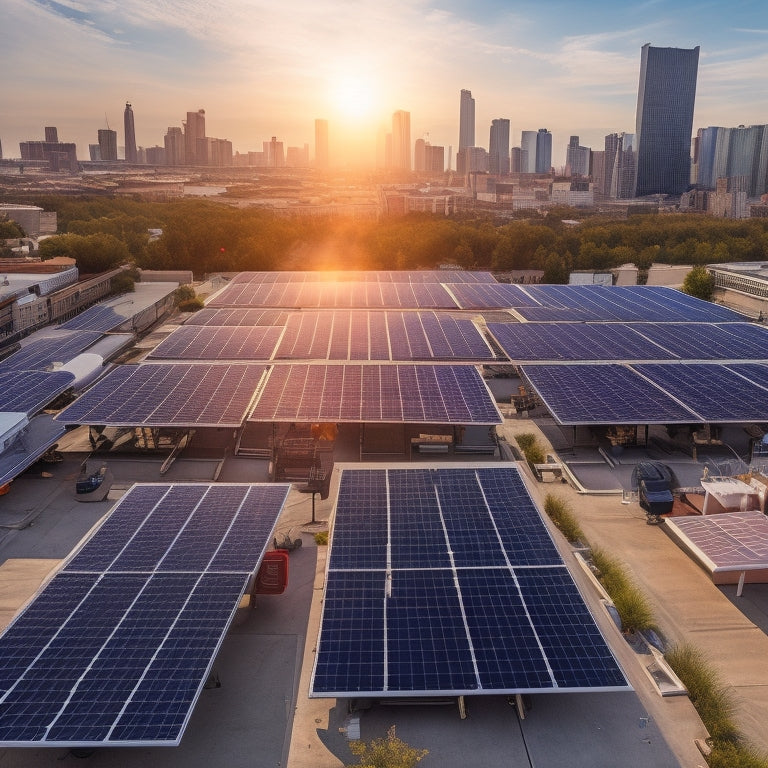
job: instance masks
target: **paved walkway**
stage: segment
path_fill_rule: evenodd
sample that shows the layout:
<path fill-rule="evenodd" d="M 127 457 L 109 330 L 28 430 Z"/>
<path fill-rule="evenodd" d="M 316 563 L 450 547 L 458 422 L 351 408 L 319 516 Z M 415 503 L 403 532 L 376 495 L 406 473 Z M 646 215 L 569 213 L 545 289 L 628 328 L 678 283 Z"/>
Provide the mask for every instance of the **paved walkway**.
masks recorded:
<path fill-rule="evenodd" d="M 709 658 L 733 693 L 737 708 L 735 718 L 742 731 L 755 746 L 768 752 L 768 642 L 767 585 L 746 585 L 744 603 L 752 619 L 739 609 L 739 598 L 728 599 L 735 588 L 720 589 L 713 584 L 708 574 L 686 554 L 665 534 L 663 526 L 647 526 L 645 514 L 638 504 L 622 504 L 620 495 L 603 496 L 581 495 L 568 485 L 538 483 L 542 497 L 551 492 L 569 501 L 589 542 L 613 554 L 625 564 L 627 570 L 652 601 L 660 628 L 671 643 L 686 642 L 696 646 Z M 536 432 L 546 444 L 546 439 L 531 420 L 507 420 L 500 432 L 510 444 L 514 444 L 514 435 L 523 432 Z M 761 629 L 755 622 L 764 622 Z"/>

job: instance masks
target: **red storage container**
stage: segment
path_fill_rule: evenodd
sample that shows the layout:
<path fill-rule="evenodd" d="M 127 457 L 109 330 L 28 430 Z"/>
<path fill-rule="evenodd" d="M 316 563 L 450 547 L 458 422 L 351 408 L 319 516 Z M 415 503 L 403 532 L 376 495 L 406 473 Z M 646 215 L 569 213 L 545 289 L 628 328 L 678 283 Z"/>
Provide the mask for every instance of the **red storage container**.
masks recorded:
<path fill-rule="evenodd" d="M 265 554 L 255 579 L 252 594 L 280 594 L 284 592 L 288 583 L 289 557 L 288 552 L 281 550 L 272 550 Z"/>

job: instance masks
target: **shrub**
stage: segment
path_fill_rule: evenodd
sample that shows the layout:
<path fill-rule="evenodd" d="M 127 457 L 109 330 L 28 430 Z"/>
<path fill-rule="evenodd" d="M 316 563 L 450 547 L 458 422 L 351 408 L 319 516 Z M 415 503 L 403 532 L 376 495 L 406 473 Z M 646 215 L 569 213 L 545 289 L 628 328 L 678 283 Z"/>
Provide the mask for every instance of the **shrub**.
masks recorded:
<path fill-rule="evenodd" d="M 515 438 L 522 451 L 529 466 L 533 467 L 534 464 L 544 463 L 545 459 L 545 455 L 544 450 L 539 443 L 536 435 L 531 433 L 523 433 L 515 437 Z"/>
<path fill-rule="evenodd" d="M 327 531 L 322 531 L 314 534 L 314 539 L 317 545 L 319 546 L 328 545 L 328 537 L 329 535 Z"/>
<path fill-rule="evenodd" d="M 623 632 L 633 632 L 655 629 L 655 623 L 652 608 L 647 598 L 631 580 L 626 575 L 619 561 L 598 547 L 592 547 L 591 552 L 591 559 L 593 564 L 598 571 L 598 578 L 611 598 L 621 619 Z"/>
<path fill-rule="evenodd" d="M 202 299 L 198 298 L 193 298 L 180 301 L 177 306 L 180 312 L 193 312 L 204 308 L 204 303 Z"/>
<path fill-rule="evenodd" d="M 412 768 L 428 754 L 428 750 L 418 750 L 408 745 L 395 735 L 395 726 L 393 725 L 389 730 L 386 738 L 376 739 L 370 742 L 355 741 L 350 744 L 350 749 L 355 756 L 359 757 L 359 762 L 355 765 L 369 768 Z"/>
<path fill-rule="evenodd" d="M 571 507 L 569 503 L 561 498 L 551 494 L 546 495 L 544 505 L 544 510 L 556 526 L 563 534 L 567 540 L 573 543 L 584 541 L 584 535 L 574 515 Z"/>

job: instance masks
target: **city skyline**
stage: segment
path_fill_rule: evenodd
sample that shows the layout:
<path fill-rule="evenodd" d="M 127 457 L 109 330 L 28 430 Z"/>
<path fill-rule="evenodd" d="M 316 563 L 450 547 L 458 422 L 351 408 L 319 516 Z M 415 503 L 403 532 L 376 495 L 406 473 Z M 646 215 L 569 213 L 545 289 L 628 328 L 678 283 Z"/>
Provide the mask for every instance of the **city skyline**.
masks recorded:
<path fill-rule="evenodd" d="M 205 108 L 208 134 L 228 138 L 239 153 L 255 149 L 275 134 L 288 146 L 313 143 L 315 119 L 328 120 L 332 157 L 344 146 L 350 158 L 374 160 L 377 131 L 400 109 L 411 113 L 411 143 L 420 138 L 456 151 L 459 141 L 458 94 L 469 89 L 476 103 L 476 133 L 483 146 L 493 119 L 510 119 L 510 145 L 519 146 L 521 132 L 546 126 L 553 135 L 552 163 L 562 167 L 570 135 L 578 135 L 582 145 L 601 150 L 605 134 L 633 131 L 642 45 L 701 48 L 693 129 L 768 123 L 768 51 L 768 10 L 763 3 L 635 2 L 619 7 L 601 0 L 576 4 L 448 0 L 440 3 L 396 2 L 384 8 L 366 0 L 350 8 L 329 0 L 313 4 L 291 0 L 277 10 L 258 0 L 207 3 L 171 0 L 161 6 L 140 0 L 127 5 L 69 0 L 10 0 L 4 13 L 12 33 L 4 50 L 5 70 L 14 73 L 0 85 L 5 110 L 0 121 L 0 137 L 7 156 L 17 156 L 19 141 L 42 138 L 44 125 L 57 125 L 61 141 L 76 142 L 81 159 L 107 119 L 117 126 L 126 101 L 133 103 L 137 145 L 160 145 L 169 126 L 180 125 L 187 111 Z"/>

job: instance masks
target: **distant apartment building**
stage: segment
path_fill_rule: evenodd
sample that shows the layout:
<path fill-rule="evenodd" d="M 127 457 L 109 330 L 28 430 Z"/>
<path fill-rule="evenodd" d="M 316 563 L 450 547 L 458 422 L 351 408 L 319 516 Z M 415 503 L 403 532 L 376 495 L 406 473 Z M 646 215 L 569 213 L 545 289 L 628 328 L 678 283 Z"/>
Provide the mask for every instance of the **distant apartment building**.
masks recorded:
<path fill-rule="evenodd" d="M 315 119 L 315 160 L 314 164 L 317 169 L 324 170 L 329 168 L 329 144 L 328 121 L 324 119 Z"/>
<path fill-rule="evenodd" d="M 91 162 L 97 162 L 101 161 L 101 149 L 98 143 L 96 144 L 89 144 L 89 157 Z"/>
<path fill-rule="evenodd" d="M 98 129 L 98 143 L 100 151 L 100 158 L 102 162 L 116 162 L 118 158 L 117 147 L 117 132 L 110 129 Z"/>
<path fill-rule="evenodd" d="M 538 130 L 536 140 L 536 148 L 535 173 L 550 173 L 552 166 L 552 135 L 547 129 L 543 128 Z"/>
<path fill-rule="evenodd" d="M 143 148 L 143 158 L 139 156 L 139 152 L 137 150 L 137 161 L 145 164 L 158 166 L 159 165 L 166 165 L 166 151 L 164 147 L 158 146 Z"/>
<path fill-rule="evenodd" d="M 273 168 L 281 168 L 285 166 L 285 161 L 284 146 L 282 141 L 278 141 L 274 135 L 269 142 L 263 142 L 263 150 L 266 160 L 266 166 Z"/>
<path fill-rule="evenodd" d="M 196 112 L 187 112 L 186 119 L 184 123 L 185 155 L 185 165 L 198 165 L 199 161 L 197 156 L 198 140 L 205 138 L 205 109 L 200 109 Z"/>
<path fill-rule="evenodd" d="M 475 101 L 471 94 L 471 90 L 461 89 L 460 94 L 459 140 L 458 148 L 459 152 L 465 148 L 475 146 Z"/>
<path fill-rule="evenodd" d="M 432 145 L 427 143 L 425 147 L 425 171 L 431 173 L 443 173 L 445 169 L 445 148 L 442 146 Z"/>
<path fill-rule="evenodd" d="M 510 121 L 507 119 L 500 118 L 492 120 L 490 128 L 488 160 L 488 169 L 491 174 L 502 175 L 507 175 L 510 171 Z"/>
<path fill-rule="evenodd" d="M 57 128 L 49 126 L 45 128 L 46 141 L 30 141 L 20 142 L 20 154 L 23 162 L 34 162 L 47 163 L 50 171 L 57 172 L 63 171 L 70 172 L 77 172 L 79 168 L 76 151 L 76 144 L 58 141 Z"/>
<path fill-rule="evenodd" d="M 169 127 L 164 138 L 165 160 L 166 164 L 170 166 L 181 166 L 185 165 L 185 154 L 186 144 L 184 134 L 181 127 Z"/>
<path fill-rule="evenodd" d="M 287 147 L 285 163 L 287 167 L 302 168 L 308 167 L 310 163 L 309 150 L 309 145 L 304 143 L 303 147 Z"/>
<path fill-rule="evenodd" d="M 637 160 L 635 135 L 627 133 L 616 133 L 605 136 L 603 187 L 600 191 L 607 197 L 614 199 L 628 199 L 634 197 Z"/>
<path fill-rule="evenodd" d="M 581 146 L 579 142 L 579 136 L 571 136 L 567 147 L 565 169 L 565 175 L 571 177 L 575 176 L 584 177 L 588 176 L 590 172 L 590 159 L 591 151 L 589 147 Z"/>
<path fill-rule="evenodd" d="M 714 190 L 719 179 L 742 177 L 747 179 L 746 192 L 749 197 L 758 197 L 768 191 L 768 125 L 758 125 L 729 128 L 713 126 L 699 130 L 696 137 L 694 157 L 694 170 L 692 181 L 701 189 Z"/>
<path fill-rule="evenodd" d="M 406 171 L 410 171 L 412 167 L 411 160 L 410 117 L 410 112 L 402 110 L 398 110 L 393 113 L 392 122 L 392 166 L 395 170 Z"/>
<path fill-rule="evenodd" d="M 523 130 L 521 134 L 521 173 L 536 173 L 537 141 L 538 135 L 536 131 Z"/>

